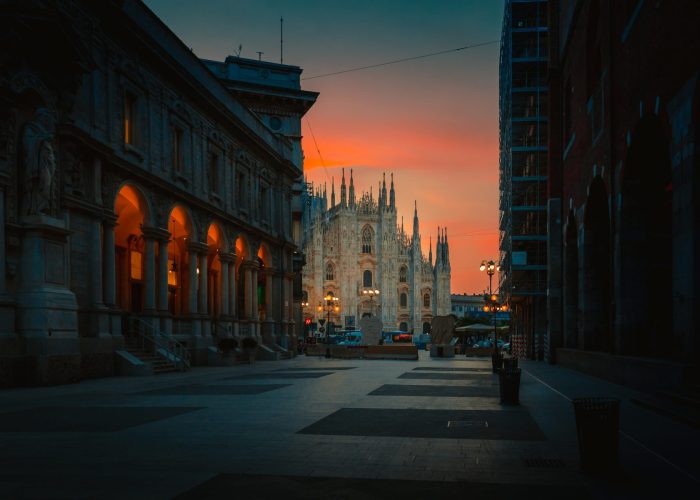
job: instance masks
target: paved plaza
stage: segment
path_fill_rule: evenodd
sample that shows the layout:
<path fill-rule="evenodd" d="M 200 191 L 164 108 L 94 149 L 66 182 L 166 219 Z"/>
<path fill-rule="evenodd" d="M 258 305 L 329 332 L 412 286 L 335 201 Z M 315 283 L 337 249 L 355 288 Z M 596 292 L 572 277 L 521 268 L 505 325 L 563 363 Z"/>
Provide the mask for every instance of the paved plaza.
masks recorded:
<path fill-rule="evenodd" d="M 676 498 L 695 498 L 700 468 L 700 430 L 633 404 L 637 392 L 557 366 L 522 361 L 521 406 L 499 405 L 497 377 L 490 372 L 490 360 L 457 358 L 434 360 L 421 351 L 419 361 L 335 360 L 308 357 L 223 368 L 196 368 L 189 372 L 138 378 L 111 378 L 53 387 L 0 391 L 0 497 L 5 498 L 477 498 L 656 498 L 669 495 Z M 581 396 L 608 396 L 621 398 L 620 471 L 611 478 L 590 477 L 580 472 L 573 410 L 570 399 Z"/>

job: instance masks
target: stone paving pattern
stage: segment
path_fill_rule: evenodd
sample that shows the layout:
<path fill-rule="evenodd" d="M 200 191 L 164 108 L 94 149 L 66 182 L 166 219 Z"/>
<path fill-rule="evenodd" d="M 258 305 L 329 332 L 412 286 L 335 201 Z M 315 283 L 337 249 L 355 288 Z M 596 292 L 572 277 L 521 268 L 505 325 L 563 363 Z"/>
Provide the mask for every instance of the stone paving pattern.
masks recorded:
<path fill-rule="evenodd" d="M 465 359 L 433 360 L 422 351 L 418 361 L 358 361 L 340 363 L 322 358 L 306 358 L 231 367 L 197 368 L 183 374 L 92 380 L 73 385 L 0 391 L 0 497 L 5 498 L 246 498 L 550 498 L 695 498 L 700 468 L 700 430 L 632 404 L 638 392 L 556 366 L 522 361 L 521 406 L 500 406 L 498 398 L 478 391 L 498 389 L 497 377 L 488 372 L 490 360 Z M 580 472 L 573 411 L 570 397 L 605 396 L 621 398 L 620 470 L 612 477 L 591 477 Z M 316 379 L 296 375 L 321 374 Z M 387 389 L 392 395 L 375 394 Z M 463 375 L 445 378 L 436 375 Z"/>

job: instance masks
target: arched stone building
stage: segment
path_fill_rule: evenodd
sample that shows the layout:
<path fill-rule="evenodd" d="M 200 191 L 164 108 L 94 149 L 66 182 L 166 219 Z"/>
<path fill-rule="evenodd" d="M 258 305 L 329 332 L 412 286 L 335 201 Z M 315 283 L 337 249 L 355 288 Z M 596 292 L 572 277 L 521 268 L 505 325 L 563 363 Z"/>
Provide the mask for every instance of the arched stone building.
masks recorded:
<path fill-rule="evenodd" d="M 129 334 L 178 340 L 191 354 L 193 363 L 204 363 L 216 337 L 254 337 L 268 346 L 270 352 L 292 349 L 296 339 L 294 315 L 300 299 L 293 296 L 294 264 L 301 214 L 294 200 L 300 193 L 302 166 L 300 119 L 313 104 L 318 94 L 300 90 L 298 67 L 230 57 L 223 63 L 199 60 L 141 1 L 48 3 L 28 1 L 17 7 L 11 17 L 3 17 L 4 45 L 0 59 L 0 305 L 0 385 L 57 383 L 114 373 Z"/>
<path fill-rule="evenodd" d="M 305 318 L 316 320 L 327 316 L 316 309 L 328 292 L 340 298 L 340 312 L 331 312 L 330 321 L 345 328 L 356 328 L 364 315 L 381 317 L 385 330 L 399 330 L 417 333 L 428 331 L 433 316 L 449 314 L 451 309 L 449 248 L 446 231 L 439 228 L 435 262 L 433 264 L 432 243 L 428 259 L 422 254 L 417 207 L 414 212 L 412 237 L 405 233 L 402 222 L 398 226 L 393 178 L 388 193 L 385 179 L 381 182 L 377 200 L 369 193 L 363 193 L 357 200 L 351 169 L 348 194 L 343 170 L 340 191 L 340 203 L 336 205 L 334 185 L 331 194 L 330 207 L 325 189 L 307 194 L 303 246 L 306 262 L 302 276 L 302 285 L 308 306 L 304 313 Z M 368 294 L 369 290 L 380 290 L 378 298 Z"/>

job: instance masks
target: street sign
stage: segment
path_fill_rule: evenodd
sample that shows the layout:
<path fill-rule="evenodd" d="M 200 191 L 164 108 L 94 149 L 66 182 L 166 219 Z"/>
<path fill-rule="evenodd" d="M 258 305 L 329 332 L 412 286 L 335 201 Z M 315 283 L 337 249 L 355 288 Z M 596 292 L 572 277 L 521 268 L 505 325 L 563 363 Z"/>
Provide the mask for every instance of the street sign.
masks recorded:
<path fill-rule="evenodd" d="M 325 328 L 324 327 L 320 327 L 319 330 L 320 333 L 324 333 L 325 332 Z"/>
<path fill-rule="evenodd" d="M 320 325 L 324 325 L 326 320 L 324 319 L 319 319 L 318 322 Z"/>

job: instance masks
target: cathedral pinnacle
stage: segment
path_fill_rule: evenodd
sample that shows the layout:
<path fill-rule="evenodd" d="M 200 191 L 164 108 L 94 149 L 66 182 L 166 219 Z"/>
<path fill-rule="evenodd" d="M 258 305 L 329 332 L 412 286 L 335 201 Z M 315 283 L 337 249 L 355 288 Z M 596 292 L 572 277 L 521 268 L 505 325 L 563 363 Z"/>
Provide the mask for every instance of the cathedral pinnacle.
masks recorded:
<path fill-rule="evenodd" d="M 331 200 L 331 208 L 335 207 L 335 200 L 334 181 L 334 177 L 332 177 L 332 181 Z"/>
<path fill-rule="evenodd" d="M 413 232 L 413 236 L 414 240 L 419 239 L 419 223 L 417 211 L 417 202 L 418 201 L 414 200 L 414 211 Z"/>
<path fill-rule="evenodd" d="M 381 190 L 381 202 L 382 208 L 386 209 L 387 203 L 387 195 L 386 182 L 385 173 L 383 173 L 382 185 Z"/>
<path fill-rule="evenodd" d="M 393 173 L 391 173 L 391 177 L 390 198 L 390 208 L 393 212 L 394 211 L 396 210 L 395 203 L 395 193 L 394 186 Z"/>
<path fill-rule="evenodd" d="M 353 178 L 353 169 L 350 169 L 350 176 L 349 197 L 349 205 L 351 209 L 355 209 L 355 192 Z"/>
<path fill-rule="evenodd" d="M 344 168 L 342 169 L 341 190 L 341 200 L 340 202 L 342 207 L 345 208 L 347 204 L 346 193 L 346 188 L 344 172 Z"/>

